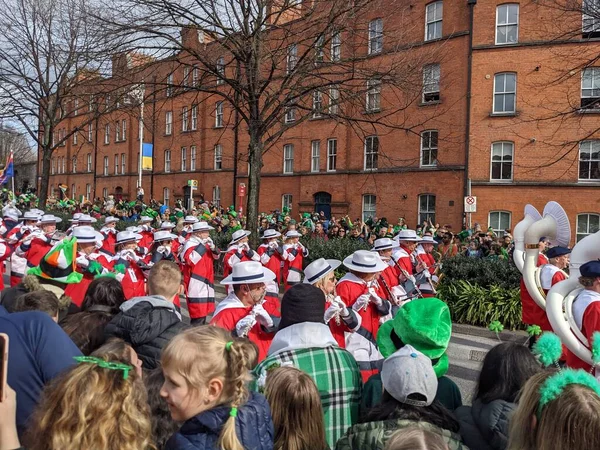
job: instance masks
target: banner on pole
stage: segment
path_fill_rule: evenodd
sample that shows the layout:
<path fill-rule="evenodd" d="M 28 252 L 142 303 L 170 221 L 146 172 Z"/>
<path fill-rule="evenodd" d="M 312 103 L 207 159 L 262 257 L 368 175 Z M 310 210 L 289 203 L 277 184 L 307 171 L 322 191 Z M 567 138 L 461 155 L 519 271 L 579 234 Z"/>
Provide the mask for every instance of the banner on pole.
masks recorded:
<path fill-rule="evenodd" d="M 143 143 L 142 154 L 142 170 L 152 170 L 153 168 L 153 145 L 150 143 Z"/>

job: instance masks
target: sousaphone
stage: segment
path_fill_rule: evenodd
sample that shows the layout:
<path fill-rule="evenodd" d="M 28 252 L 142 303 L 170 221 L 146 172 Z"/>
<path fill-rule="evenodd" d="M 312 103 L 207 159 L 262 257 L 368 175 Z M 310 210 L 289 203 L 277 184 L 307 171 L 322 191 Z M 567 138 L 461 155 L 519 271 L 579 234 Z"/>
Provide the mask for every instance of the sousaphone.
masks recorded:
<path fill-rule="evenodd" d="M 523 272 L 525 257 L 525 232 L 532 224 L 542 219 L 542 216 L 535 207 L 530 204 L 527 204 L 524 209 L 524 218 L 514 227 L 513 234 L 514 244 L 513 259 L 516 266 L 521 273 Z"/>

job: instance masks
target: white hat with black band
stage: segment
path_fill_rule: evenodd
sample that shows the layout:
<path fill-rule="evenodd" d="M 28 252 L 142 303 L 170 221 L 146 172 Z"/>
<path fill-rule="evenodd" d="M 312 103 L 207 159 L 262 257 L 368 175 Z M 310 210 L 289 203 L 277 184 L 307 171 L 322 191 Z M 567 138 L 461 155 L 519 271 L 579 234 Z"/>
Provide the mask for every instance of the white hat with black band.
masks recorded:
<path fill-rule="evenodd" d="M 345 258 L 342 264 L 349 269 L 361 273 L 371 273 L 380 272 L 386 269 L 389 266 L 384 262 L 383 262 L 378 254 L 374 252 L 366 250 L 357 250 L 351 255 Z"/>
<path fill-rule="evenodd" d="M 96 231 L 93 227 L 89 226 L 79 226 L 75 228 L 74 227 L 72 236 L 76 238 L 78 243 L 93 243 L 99 241 L 101 242 L 104 238 L 102 234 Z"/>
<path fill-rule="evenodd" d="M 305 277 L 303 283 L 309 284 L 313 284 L 326 275 L 337 268 L 341 265 L 341 261 L 333 259 L 329 259 L 319 258 L 308 265 L 304 270 Z"/>
<path fill-rule="evenodd" d="M 254 261 L 245 261 L 237 263 L 233 266 L 232 273 L 227 277 L 221 281 L 221 285 L 236 285 L 243 284 L 264 283 L 272 281 L 276 278 L 275 274 L 270 270 L 264 267 L 260 262 Z"/>

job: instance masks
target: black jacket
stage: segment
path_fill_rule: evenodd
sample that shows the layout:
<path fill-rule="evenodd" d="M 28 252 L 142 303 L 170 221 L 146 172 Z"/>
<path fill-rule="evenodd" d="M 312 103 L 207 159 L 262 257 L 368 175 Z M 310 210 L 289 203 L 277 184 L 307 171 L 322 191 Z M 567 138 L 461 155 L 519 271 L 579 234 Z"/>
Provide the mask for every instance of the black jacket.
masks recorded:
<path fill-rule="evenodd" d="M 161 351 L 175 335 L 189 327 L 181 321 L 174 304 L 159 296 L 150 296 L 146 297 L 137 297 L 123 303 L 120 308 L 121 310 L 105 328 L 106 338 L 115 337 L 121 338 L 131 345 L 142 361 L 144 369 L 153 369 L 159 366 Z"/>
<path fill-rule="evenodd" d="M 484 405 L 480 400 L 475 400 L 472 406 L 460 406 L 454 413 L 460 423 L 460 433 L 465 444 L 472 450 L 506 450 L 508 442 L 508 430 L 510 417 L 517 405 L 503 400 L 496 400 Z"/>

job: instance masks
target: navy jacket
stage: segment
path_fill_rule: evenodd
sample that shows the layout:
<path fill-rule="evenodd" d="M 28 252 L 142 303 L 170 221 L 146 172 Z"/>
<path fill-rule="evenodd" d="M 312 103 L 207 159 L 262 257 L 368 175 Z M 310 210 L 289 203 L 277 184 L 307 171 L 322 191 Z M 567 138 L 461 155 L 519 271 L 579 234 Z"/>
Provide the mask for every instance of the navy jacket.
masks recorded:
<path fill-rule="evenodd" d="M 165 450 L 221 450 L 217 445 L 223 424 L 229 417 L 231 408 L 227 406 L 219 406 L 202 413 L 186 421 L 178 432 L 170 438 L 166 445 Z M 239 408 L 236 423 L 237 436 L 245 450 L 273 450 L 274 444 L 274 432 L 269 405 L 264 397 L 260 394 L 252 392 L 246 404 Z"/>
<path fill-rule="evenodd" d="M 17 425 L 20 435 L 25 429 L 26 423 L 38 402 L 45 384 L 75 363 L 73 356 L 81 356 L 81 352 L 61 328 L 45 313 L 32 311 L 10 314 L 0 305 L 0 333 L 6 333 L 9 337 L 8 378 L 8 384 L 16 391 L 17 401 Z"/>

